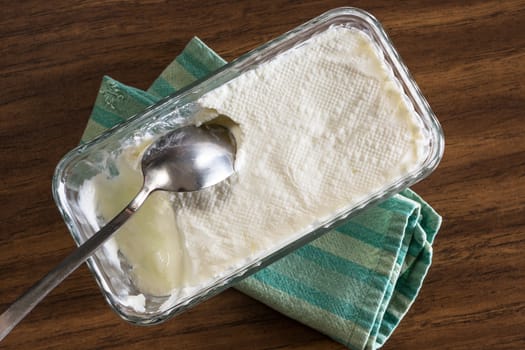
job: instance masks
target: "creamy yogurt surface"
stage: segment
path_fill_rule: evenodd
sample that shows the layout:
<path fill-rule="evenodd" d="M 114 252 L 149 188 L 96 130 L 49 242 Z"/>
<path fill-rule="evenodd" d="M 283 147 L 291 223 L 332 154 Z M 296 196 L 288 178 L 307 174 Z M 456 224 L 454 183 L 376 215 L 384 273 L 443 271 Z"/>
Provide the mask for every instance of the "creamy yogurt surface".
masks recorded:
<path fill-rule="evenodd" d="M 197 122 L 204 122 L 224 114 L 239 126 L 235 133 L 238 145 L 235 175 L 219 185 L 194 193 L 179 194 L 155 192 L 134 217 L 123 226 L 108 245 L 122 254 L 131 268 L 131 278 L 140 295 L 172 296 L 171 301 L 187 296 L 242 266 L 302 236 L 324 221 L 330 219 L 420 168 L 429 153 L 427 133 L 382 56 L 368 36 L 359 30 L 340 27 L 331 27 L 302 44 L 247 72 L 201 97 L 197 102 L 202 108 Z M 84 183 L 80 191 L 80 198 L 86 216 L 95 228 L 108 221 L 129 202 L 141 186 L 140 158 L 143 150 L 152 140 L 146 137 L 125 149 L 116 161 L 118 176 L 97 175 Z"/>

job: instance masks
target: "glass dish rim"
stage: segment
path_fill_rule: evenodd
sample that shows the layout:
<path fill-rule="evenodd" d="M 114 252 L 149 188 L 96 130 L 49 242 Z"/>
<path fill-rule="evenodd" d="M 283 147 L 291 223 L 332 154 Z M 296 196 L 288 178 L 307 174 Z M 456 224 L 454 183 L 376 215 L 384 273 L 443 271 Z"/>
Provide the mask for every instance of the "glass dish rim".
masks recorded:
<path fill-rule="evenodd" d="M 119 124 L 107 130 L 92 140 L 76 147 L 67 153 L 58 163 L 52 181 L 52 195 L 74 241 L 79 244 L 79 229 L 70 218 L 72 211 L 67 204 L 67 199 L 62 197 L 60 190 L 63 186 L 62 176 L 67 168 L 93 147 L 112 135 L 118 130 L 126 129 L 131 125 L 165 109 L 176 101 L 180 101 L 203 86 L 209 81 L 219 80 L 221 75 L 244 72 L 243 68 L 256 66 L 265 60 L 257 56 L 262 52 L 268 56 L 279 54 L 278 46 L 293 38 L 299 33 L 323 24 L 334 22 L 339 18 L 350 16 L 363 21 L 374 34 L 373 41 L 379 41 L 383 53 L 397 72 L 396 77 L 404 82 L 403 89 L 409 89 L 405 92 L 423 113 L 418 113 L 419 117 L 425 120 L 432 134 L 428 136 L 435 142 L 426 163 L 416 172 L 363 201 L 341 214 L 292 242 L 228 275 L 217 283 L 201 292 L 163 311 L 153 314 L 134 312 L 122 308 L 113 298 L 113 294 L 104 286 L 105 282 L 99 271 L 100 267 L 91 257 L 86 262 L 106 300 L 114 311 L 122 318 L 132 323 L 141 325 L 154 324 L 164 321 L 233 285 L 237 281 L 255 272 L 289 252 L 309 242 L 344 222 L 349 218 L 370 206 L 399 192 L 426 177 L 435 170 L 443 155 L 444 149 L 444 138 L 443 131 L 435 115 L 378 20 L 366 11 L 352 7 L 340 7 L 328 11 L 264 44 L 232 61 L 208 76 L 195 82 L 149 107 Z"/>

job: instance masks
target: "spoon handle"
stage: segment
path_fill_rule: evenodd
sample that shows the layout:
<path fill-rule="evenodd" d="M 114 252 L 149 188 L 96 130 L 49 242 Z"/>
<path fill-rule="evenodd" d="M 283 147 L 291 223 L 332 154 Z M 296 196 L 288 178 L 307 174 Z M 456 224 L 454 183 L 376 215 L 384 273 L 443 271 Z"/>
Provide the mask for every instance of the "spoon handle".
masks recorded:
<path fill-rule="evenodd" d="M 148 188 L 142 188 L 135 198 L 125 208 L 103 227 L 85 242 L 79 246 L 71 253 L 58 265 L 22 295 L 5 310 L 0 316 L 0 341 L 2 341 L 19 322 L 48 294 L 68 276 L 74 271 L 101 245 L 136 212 L 151 192 Z"/>

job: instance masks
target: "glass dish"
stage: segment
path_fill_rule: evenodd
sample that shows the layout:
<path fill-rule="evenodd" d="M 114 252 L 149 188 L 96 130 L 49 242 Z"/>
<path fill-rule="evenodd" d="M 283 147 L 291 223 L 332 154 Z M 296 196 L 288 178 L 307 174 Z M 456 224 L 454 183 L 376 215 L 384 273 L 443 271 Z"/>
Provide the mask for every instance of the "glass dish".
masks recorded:
<path fill-rule="evenodd" d="M 137 311 L 123 300 L 120 291 L 124 288 L 131 291 L 134 287 L 125 272 L 110 265 L 102 248 L 87 261 L 89 267 L 109 304 L 125 320 L 142 325 L 159 323 L 231 286 L 236 282 L 339 225 L 360 211 L 408 187 L 426 177 L 437 167 L 444 151 L 444 140 L 441 128 L 429 106 L 377 20 L 366 12 L 353 8 L 340 8 L 328 12 L 304 24 L 231 62 L 212 75 L 163 100 L 121 124 L 109 130 L 94 140 L 71 151 L 58 164 L 53 180 L 53 197 L 76 243 L 81 245 L 94 231 L 79 205 L 79 189 L 83 182 L 108 168 L 107 155 L 119 149 L 122 141 L 127 140 L 146 130 L 157 135 L 189 123 L 196 112 L 193 102 L 206 93 L 251 69 L 302 43 L 312 36 L 333 26 L 343 26 L 359 29 L 370 36 L 392 70 L 427 132 L 429 150 L 427 158 L 419 169 L 379 193 L 374 193 L 350 209 L 323 222 L 315 229 L 292 242 L 279 247 L 267 255 L 227 274 L 217 282 L 183 299 L 166 309 L 160 307 L 167 299 L 145 295 L 145 311 Z"/>

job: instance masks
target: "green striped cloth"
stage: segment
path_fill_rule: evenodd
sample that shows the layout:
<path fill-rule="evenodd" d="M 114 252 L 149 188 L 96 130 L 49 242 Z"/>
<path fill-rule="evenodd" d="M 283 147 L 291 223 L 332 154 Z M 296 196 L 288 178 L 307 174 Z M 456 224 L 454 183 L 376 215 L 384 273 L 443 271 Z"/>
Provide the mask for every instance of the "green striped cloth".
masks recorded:
<path fill-rule="evenodd" d="M 432 253 L 432 243 L 441 223 L 441 218 L 433 209 L 411 190 L 406 190 L 351 219 L 350 221 L 239 283 L 237 289 L 290 317 L 316 329 L 352 349 L 375 349 L 384 344 L 416 298 L 431 263 Z M 226 62 L 195 37 L 183 51 L 163 72 L 146 92 L 120 83 L 108 77 L 104 77 L 90 120 L 82 138 L 83 142 L 88 141 L 103 131 L 121 122 L 167 95 L 173 93 L 195 80 L 207 76 Z"/>

